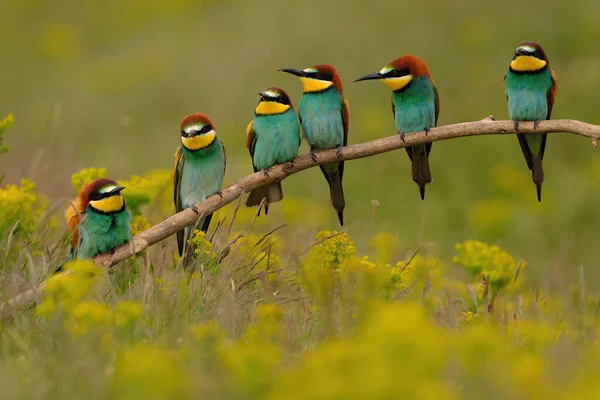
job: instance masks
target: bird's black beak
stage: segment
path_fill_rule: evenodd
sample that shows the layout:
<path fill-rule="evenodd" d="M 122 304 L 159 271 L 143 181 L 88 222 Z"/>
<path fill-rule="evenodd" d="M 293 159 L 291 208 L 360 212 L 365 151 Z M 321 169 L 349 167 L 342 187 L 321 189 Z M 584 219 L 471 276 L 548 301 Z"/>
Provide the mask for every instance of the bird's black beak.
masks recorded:
<path fill-rule="evenodd" d="M 109 192 L 109 195 L 116 195 L 120 193 L 126 187 L 121 186 L 117 186 Z"/>
<path fill-rule="evenodd" d="M 284 68 L 278 70 L 280 71 L 288 73 L 295 75 L 299 77 L 306 77 L 306 73 L 303 71 L 299 69 L 291 68 Z"/>
<path fill-rule="evenodd" d="M 363 76 L 353 81 L 354 82 L 362 81 L 367 80 L 379 80 L 384 78 L 384 77 L 381 73 L 377 72 L 373 73 L 371 73 Z"/>
<path fill-rule="evenodd" d="M 258 92 L 258 94 L 261 98 L 263 100 L 267 100 L 269 98 L 268 94 L 267 94 L 264 92 Z"/>

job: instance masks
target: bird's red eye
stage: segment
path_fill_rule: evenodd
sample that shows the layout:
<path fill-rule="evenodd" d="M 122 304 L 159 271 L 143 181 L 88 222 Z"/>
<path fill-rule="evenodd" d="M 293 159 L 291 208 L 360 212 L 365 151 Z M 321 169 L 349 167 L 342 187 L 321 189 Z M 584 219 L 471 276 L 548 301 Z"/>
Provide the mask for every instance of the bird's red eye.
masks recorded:
<path fill-rule="evenodd" d="M 317 79 L 321 79 L 322 77 L 322 75 L 321 74 L 317 72 L 317 73 L 314 74 L 314 78 Z"/>

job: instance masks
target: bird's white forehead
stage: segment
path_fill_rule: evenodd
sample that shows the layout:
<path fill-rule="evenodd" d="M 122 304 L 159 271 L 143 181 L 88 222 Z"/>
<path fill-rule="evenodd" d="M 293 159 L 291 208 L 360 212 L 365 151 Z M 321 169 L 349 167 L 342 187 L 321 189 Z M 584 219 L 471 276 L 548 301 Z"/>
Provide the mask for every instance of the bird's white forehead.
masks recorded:
<path fill-rule="evenodd" d="M 302 71 L 308 73 L 313 73 L 318 71 L 314 68 L 310 67 L 308 68 L 306 68 Z"/>
<path fill-rule="evenodd" d="M 530 53 L 534 53 L 536 50 L 535 48 L 531 46 L 525 45 L 526 46 L 521 46 L 517 49 L 521 49 L 525 51 Z"/>
<path fill-rule="evenodd" d="M 268 97 L 278 97 L 281 95 L 277 92 L 272 90 L 268 90 L 264 92 Z"/>
<path fill-rule="evenodd" d="M 204 124 L 203 124 L 197 123 L 199 124 L 195 124 L 189 125 L 184 128 L 184 132 L 189 134 L 191 132 L 196 131 L 200 131 L 204 126 Z"/>
<path fill-rule="evenodd" d="M 389 72 L 394 69 L 390 66 L 385 66 L 385 67 L 381 69 L 379 73 L 383 75 L 384 74 L 388 73 Z"/>
<path fill-rule="evenodd" d="M 107 186 L 100 189 L 100 193 L 107 193 L 115 189 L 118 186 L 110 185 L 112 186 Z"/>

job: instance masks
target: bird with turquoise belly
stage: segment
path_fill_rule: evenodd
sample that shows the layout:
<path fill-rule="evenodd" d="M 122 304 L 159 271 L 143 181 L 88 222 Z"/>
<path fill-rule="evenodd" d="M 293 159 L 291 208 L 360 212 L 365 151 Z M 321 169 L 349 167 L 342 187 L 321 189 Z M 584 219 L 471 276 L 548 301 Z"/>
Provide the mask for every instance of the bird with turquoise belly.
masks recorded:
<path fill-rule="evenodd" d="M 427 64 L 417 56 L 411 55 L 405 55 L 384 66 L 379 72 L 368 74 L 353 81 L 379 80 L 392 89 L 392 110 L 397 130 L 403 141 L 405 135 L 417 132 L 423 131 L 427 134 L 429 130 L 437 125 L 440 104 L 438 92 Z M 425 185 L 432 181 L 428 158 L 432 147 L 432 143 L 428 143 L 405 147 L 412 164 L 412 179 L 419 187 L 421 199 L 425 198 Z"/>
<path fill-rule="evenodd" d="M 520 121 L 534 121 L 534 128 L 538 126 L 539 121 L 550 119 L 557 90 L 556 75 L 550 67 L 548 58 L 542 47 L 538 43 L 527 41 L 518 44 L 505 77 L 505 92 L 508 102 L 509 117 L 513 120 L 517 132 Z M 536 187 L 538 201 L 541 201 L 541 190 L 544 179 L 544 173 L 542 165 L 546 144 L 547 134 L 517 134 L 520 146 Z"/>
<path fill-rule="evenodd" d="M 68 260 L 79 259 L 88 259 L 102 253 L 109 252 L 131 240 L 131 232 L 130 228 L 131 216 L 120 193 L 124 188 L 112 180 L 103 178 L 90 182 L 84 186 L 78 195 L 66 209 L 65 216 L 71 232 L 71 252 Z"/>
<path fill-rule="evenodd" d="M 303 94 L 299 103 L 299 118 L 306 139 L 310 147 L 311 155 L 316 162 L 315 150 L 338 149 L 348 144 L 349 108 L 348 102 L 344 95 L 341 79 L 336 69 L 330 65 L 322 64 L 304 69 L 286 68 L 280 70 L 299 77 L 303 88 Z M 319 166 L 329 186 L 331 203 L 337 213 L 340 224 L 344 226 L 344 218 L 345 198 L 342 184 L 344 169 L 344 161 L 336 161 Z M 338 152 L 338 159 L 342 154 Z"/>
<path fill-rule="evenodd" d="M 270 87 L 259 93 L 260 99 L 254 111 L 254 118 L 248 125 L 246 131 L 246 145 L 251 157 L 254 172 L 261 170 L 268 176 L 268 169 L 274 165 L 292 161 L 298 154 L 301 140 L 300 127 L 289 96 L 282 88 Z M 251 192 L 246 202 L 247 207 L 259 206 L 265 198 L 264 210 L 267 215 L 271 203 L 281 201 L 283 197 L 281 182 L 279 181 L 259 187 Z"/>
<path fill-rule="evenodd" d="M 213 124 L 207 115 L 200 113 L 196 113 L 185 116 L 180 125 L 180 137 L 181 145 L 177 149 L 175 156 L 175 161 L 173 185 L 174 201 L 177 213 L 189 207 L 194 209 L 196 204 L 215 194 L 220 194 L 226 169 L 226 156 L 225 149 L 218 136 Z M 185 252 L 184 266 L 190 265 L 194 259 L 194 249 L 187 246 L 191 235 L 193 227 L 187 227 L 177 233 L 178 252 L 182 256 Z M 208 214 L 195 224 L 204 232 L 208 230 L 213 214 Z"/>

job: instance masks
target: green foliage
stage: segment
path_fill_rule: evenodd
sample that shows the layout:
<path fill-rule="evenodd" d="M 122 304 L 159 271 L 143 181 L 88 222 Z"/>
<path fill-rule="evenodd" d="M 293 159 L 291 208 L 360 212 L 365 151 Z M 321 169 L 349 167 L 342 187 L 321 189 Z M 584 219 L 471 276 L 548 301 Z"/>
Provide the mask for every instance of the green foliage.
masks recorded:
<path fill-rule="evenodd" d="M 12 114 L 9 114 L 8 116 L 1 118 L 0 119 L 0 155 L 1 153 L 5 153 L 9 150 L 7 146 L 2 144 L 4 132 L 13 125 L 14 121 Z"/>

